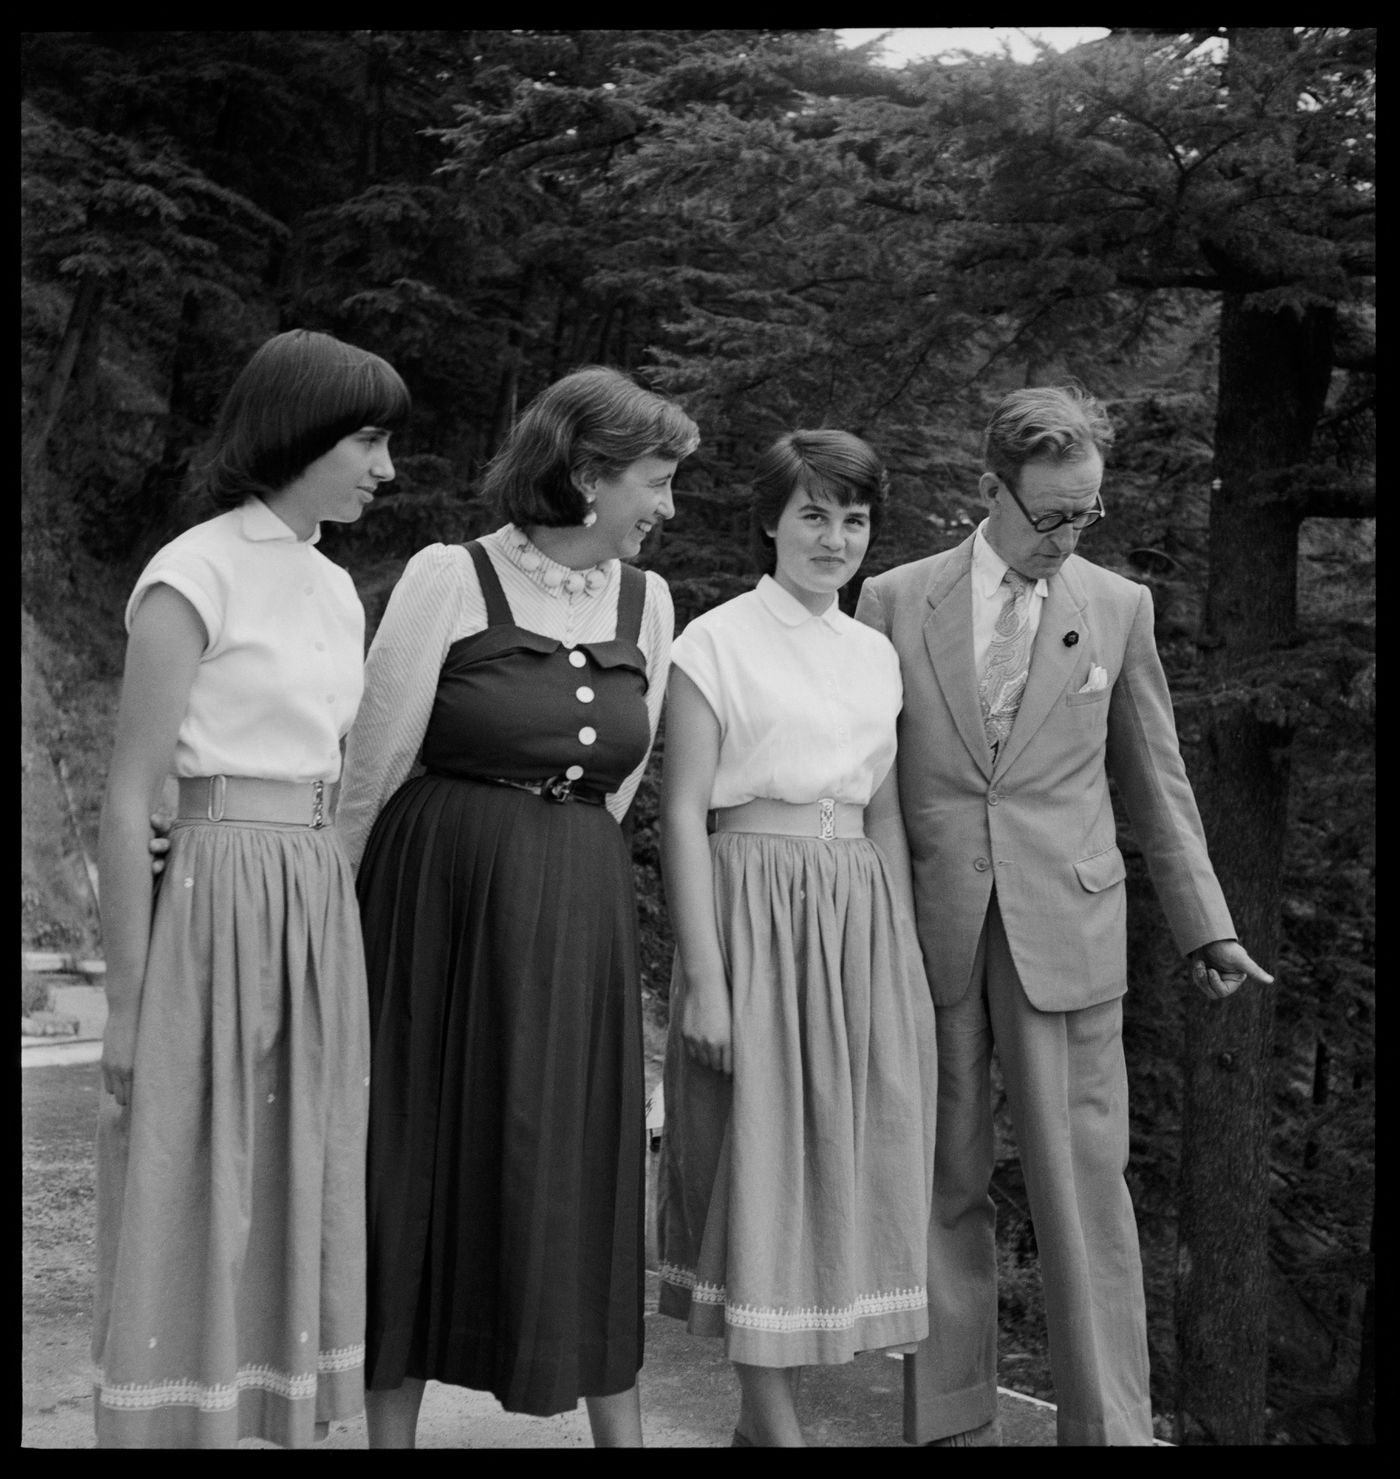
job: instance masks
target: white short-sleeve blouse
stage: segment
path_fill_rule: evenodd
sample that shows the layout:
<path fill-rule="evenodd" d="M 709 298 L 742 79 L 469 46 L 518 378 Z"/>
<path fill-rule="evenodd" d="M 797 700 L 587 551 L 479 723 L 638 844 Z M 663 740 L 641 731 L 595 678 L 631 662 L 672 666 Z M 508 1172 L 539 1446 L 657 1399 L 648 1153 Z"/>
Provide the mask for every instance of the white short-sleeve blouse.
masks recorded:
<path fill-rule="evenodd" d="M 340 742 L 355 717 L 363 689 L 364 612 L 350 575 L 312 547 L 320 532 L 303 541 L 261 501 L 253 497 L 238 508 L 193 527 L 158 551 L 141 573 L 125 610 L 128 631 L 142 598 L 155 584 L 168 584 L 194 605 L 208 636 L 176 742 L 175 775 L 182 777 L 221 774 L 297 781 L 336 780 L 341 772 Z"/>
<path fill-rule="evenodd" d="M 805 804 L 825 797 L 866 806 L 894 760 L 902 687 L 898 659 L 892 644 L 881 634 L 843 614 L 834 603 L 820 616 L 814 615 L 768 575 L 754 589 L 692 620 L 674 643 L 671 660 L 696 684 L 720 722 L 721 750 L 710 803 L 712 809 L 736 806 L 759 797 Z"/>

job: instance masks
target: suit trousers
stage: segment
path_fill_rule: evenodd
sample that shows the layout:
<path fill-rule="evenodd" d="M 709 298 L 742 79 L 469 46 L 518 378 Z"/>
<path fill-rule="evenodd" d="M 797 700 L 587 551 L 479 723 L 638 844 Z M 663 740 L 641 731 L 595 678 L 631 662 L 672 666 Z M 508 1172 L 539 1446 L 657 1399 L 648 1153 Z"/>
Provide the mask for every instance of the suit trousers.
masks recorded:
<path fill-rule="evenodd" d="M 1041 1012 L 1030 1004 L 1019 979 L 993 892 L 967 994 L 959 1002 L 936 1009 L 939 1066 L 934 1199 L 929 1242 L 929 1337 L 905 1363 L 905 1438 L 916 1445 L 980 1426 L 996 1416 L 997 1280 L 994 1207 L 989 1191 L 994 1162 L 989 1058 L 997 1053 L 1012 1115 L 1036 1238 L 1044 1289 L 1060 1445 L 1149 1445 L 1152 1438 L 1144 1294 L 1136 1224 L 1125 1179 L 1129 1134 L 1121 999 L 1070 1012 Z"/>

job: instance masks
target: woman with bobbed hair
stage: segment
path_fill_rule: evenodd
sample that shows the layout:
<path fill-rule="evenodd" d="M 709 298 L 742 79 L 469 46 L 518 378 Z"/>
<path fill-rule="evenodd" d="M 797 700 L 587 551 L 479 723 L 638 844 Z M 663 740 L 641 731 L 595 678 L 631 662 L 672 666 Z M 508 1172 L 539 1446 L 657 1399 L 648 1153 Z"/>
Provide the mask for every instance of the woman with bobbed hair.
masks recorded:
<path fill-rule="evenodd" d="M 673 614 L 666 583 L 631 566 L 648 534 L 673 515 L 671 477 L 699 440 L 694 423 L 676 406 L 613 369 L 590 366 L 546 388 L 523 413 L 484 477 L 504 527 L 464 546 L 430 545 L 408 561 L 367 658 L 365 703 L 349 742 L 342 819 L 358 875 L 370 989 L 373 1072 L 369 1141 L 368 1422 L 372 1447 L 411 1447 L 427 1379 L 493 1392 L 507 1410 L 544 1416 L 572 1409 L 583 1396 L 597 1445 L 641 1444 L 638 1398 L 644 1280 L 644 1121 L 637 924 L 629 851 L 622 828 L 655 734 L 668 670 Z"/>
<path fill-rule="evenodd" d="M 387 443 L 411 406 L 401 378 L 383 359 L 323 334 L 297 330 L 267 340 L 237 378 L 224 406 L 203 486 L 222 513 L 177 537 L 148 562 L 127 605 L 128 651 L 100 834 L 100 891 L 108 1005 L 98 1126 L 98 1271 L 93 1343 L 96 1435 L 100 1447 L 230 1447 L 249 1435 L 296 1447 L 363 1407 L 364 1254 L 363 1178 L 369 1052 L 364 969 L 352 873 L 332 823 L 342 744 L 361 698 L 364 614 L 349 575 L 315 550 L 320 522 L 353 522 L 393 473 Z M 153 898 L 148 819 L 169 772 L 178 777 L 178 806 L 160 885 Z"/>
<path fill-rule="evenodd" d="M 693 620 L 673 646 L 662 807 L 664 881 L 677 943 L 664 1080 L 666 1119 L 659 1187 L 660 1311 L 686 1320 L 692 1333 L 722 1336 L 742 1388 L 735 1446 L 801 1446 L 794 1398 L 800 1366 L 848 1362 L 861 1349 L 910 1349 L 927 1334 L 926 1251 L 933 1171 L 934 1019 L 913 922 L 911 881 L 893 766 L 902 689 L 898 659 L 887 639 L 840 612 L 837 593 L 856 574 L 883 516 L 887 480 L 877 456 L 861 439 L 834 429 L 783 435 L 758 462 L 750 515 L 759 586 Z"/>

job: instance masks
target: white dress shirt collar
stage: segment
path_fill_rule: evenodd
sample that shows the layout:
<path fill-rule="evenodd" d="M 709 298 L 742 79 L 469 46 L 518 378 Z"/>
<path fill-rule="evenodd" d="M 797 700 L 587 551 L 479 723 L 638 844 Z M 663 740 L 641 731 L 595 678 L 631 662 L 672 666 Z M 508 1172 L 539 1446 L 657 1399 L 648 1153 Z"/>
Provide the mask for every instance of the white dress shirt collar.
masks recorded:
<path fill-rule="evenodd" d="M 797 627 L 808 621 L 815 620 L 822 622 L 832 631 L 839 635 L 843 634 L 845 622 L 851 621 L 840 610 L 838 600 L 834 598 L 826 610 L 818 616 L 780 585 L 773 576 L 765 574 L 756 588 L 757 593 L 765 606 L 775 617 L 789 627 Z"/>
<path fill-rule="evenodd" d="M 972 577 L 977 591 L 985 599 L 992 599 L 1002 584 L 1008 565 L 991 546 L 985 535 L 986 519 L 978 526 L 973 537 L 972 564 Z M 1042 577 L 1035 581 L 1033 589 L 1035 595 L 1045 597 L 1048 593 L 1047 581 Z"/>

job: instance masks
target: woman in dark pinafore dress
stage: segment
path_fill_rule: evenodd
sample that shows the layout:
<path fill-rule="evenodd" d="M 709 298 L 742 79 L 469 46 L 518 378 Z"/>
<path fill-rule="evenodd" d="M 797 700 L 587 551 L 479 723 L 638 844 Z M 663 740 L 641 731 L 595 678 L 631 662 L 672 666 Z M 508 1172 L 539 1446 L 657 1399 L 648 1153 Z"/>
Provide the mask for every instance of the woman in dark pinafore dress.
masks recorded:
<path fill-rule="evenodd" d="M 372 1066 L 368 1176 L 369 1298 L 366 1365 L 371 1446 L 411 1446 L 425 1380 L 491 1391 L 507 1410 L 550 1416 L 586 1399 L 596 1444 L 638 1444 L 643 1280 L 643 1080 L 636 914 L 629 851 L 621 825 L 654 737 L 669 658 L 672 612 L 665 583 L 626 564 L 654 525 L 671 515 L 670 477 L 699 439 L 690 418 L 613 370 L 589 369 L 564 378 L 532 403 L 488 473 L 488 485 L 511 524 L 465 547 L 429 546 L 408 563 L 370 651 L 361 719 L 350 737 L 340 821 L 358 874 L 370 995 Z"/>

